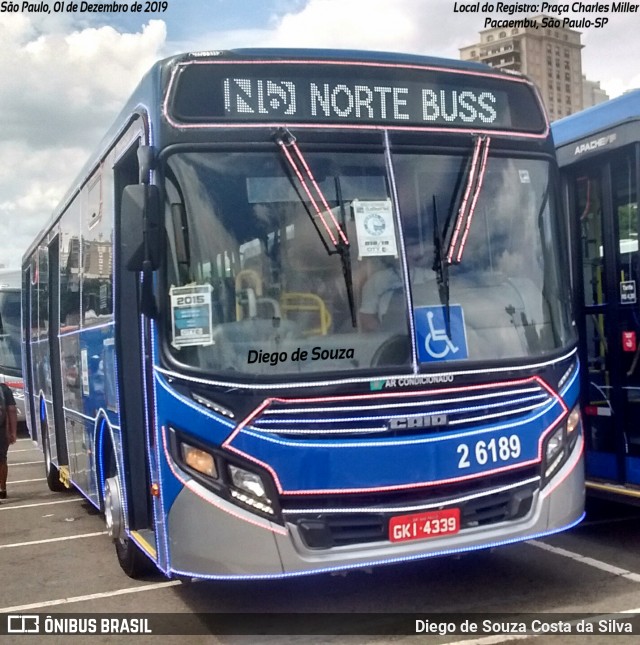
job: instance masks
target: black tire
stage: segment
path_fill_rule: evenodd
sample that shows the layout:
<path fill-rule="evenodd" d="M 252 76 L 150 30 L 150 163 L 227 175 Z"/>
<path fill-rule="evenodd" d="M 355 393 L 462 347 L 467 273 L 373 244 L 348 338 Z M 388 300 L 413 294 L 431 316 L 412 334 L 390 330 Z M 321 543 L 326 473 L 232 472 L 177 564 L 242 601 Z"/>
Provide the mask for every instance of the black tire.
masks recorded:
<path fill-rule="evenodd" d="M 48 430 L 44 423 L 41 429 L 42 433 L 42 439 L 44 454 L 44 463 L 46 480 L 49 490 L 53 492 L 60 492 L 68 490 L 60 480 L 60 476 L 58 468 L 52 463 L 51 455 L 48 436 Z"/>
<path fill-rule="evenodd" d="M 19 438 L 29 438 L 29 432 L 28 427 L 26 421 L 19 421 L 17 424 L 17 434 Z"/>
<path fill-rule="evenodd" d="M 130 538 L 125 537 L 115 541 L 116 554 L 121 568 L 131 578 L 136 579 L 147 576 L 158 571 L 153 563 Z"/>

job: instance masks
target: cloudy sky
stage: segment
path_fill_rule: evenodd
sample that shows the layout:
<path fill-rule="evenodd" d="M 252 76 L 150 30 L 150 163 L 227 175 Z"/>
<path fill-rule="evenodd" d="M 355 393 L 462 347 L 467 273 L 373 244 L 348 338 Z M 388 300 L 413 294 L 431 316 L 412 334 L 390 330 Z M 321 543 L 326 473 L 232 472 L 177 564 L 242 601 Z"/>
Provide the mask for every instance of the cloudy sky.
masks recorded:
<path fill-rule="evenodd" d="M 167 11 L 155 13 L 0 13 L 0 232 L 0 265 L 19 267 L 24 250 L 39 231 L 144 72 L 156 59 L 181 51 L 253 46 L 319 47 L 389 50 L 458 58 L 458 48 L 473 43 L 483 26 L 484 15 L 453 12 L 454 0 L 166 0 Z M 583 29 L 583 69 L 589 79 L 599 80 L 612 97 L 640 85 L 640 39 L 637 35 L 640 24 L 637 14 L 602 14 L 610 20 L 604 28 Z"/>

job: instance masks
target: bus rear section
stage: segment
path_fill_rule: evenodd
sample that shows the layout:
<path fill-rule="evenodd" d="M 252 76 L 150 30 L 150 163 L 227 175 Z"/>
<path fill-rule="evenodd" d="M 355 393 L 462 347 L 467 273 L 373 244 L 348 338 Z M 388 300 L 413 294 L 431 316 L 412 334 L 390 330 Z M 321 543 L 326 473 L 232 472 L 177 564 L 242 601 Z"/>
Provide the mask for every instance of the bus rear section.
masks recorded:
<path fill-rule="evenodd" d="M 130 104 L 153 106 L 138 119 L 126 112 L 101 162 L 93 165 L 81 189 L 112 196 L 93 231 L 94 241 L 114 239 L 112 258 L 103 246 L 104 288 L 81 271 L 83 249 L 68 228 L 82 219 L 70 208 L 55 216 L 44 243 L 34 242 L 28 266 L 35 275 L 34 256 L 47 263 L 46 288 L 52 295 L 79 279 L 75 318 L 54 309 L 42 331 L 47 340 L 59 338 L 60 355 L 51 364 L 74 367 L 73 385 L 59 375 L 32 385 L 55 453 L 54 468 L 68 467 L 70 480 L 103 510 L 123 569 L 133 575 L 147 558 L 167 575 L 224 579 L 281 577 L 385 564 L 481 549 L 552 534 L 575 525 L 582 518 L 584 499 L 578 365 L 567 287 L 563 220 L 558 205 L 557 167 L 546 118 L 531 83 L 478 65 L 396 55 L 266 50 L 175 57 L 157 64 Z M 47 342 L 39 342 L 32 353 L 45 353 Z M 95 294 L 91 308 L 80 294 Z"/>
<path fill-rule="evenodd" d="M 16 403 L 17 419 L 19 427 L 24 428 L 26 422 L 25 409 L 24 387 L 22 375 L 21 330 L 21 295 L 20 282 L 21 274 L 20 270 L 4 270 L 0 271 L 0 381 L 10 387 Z"/>

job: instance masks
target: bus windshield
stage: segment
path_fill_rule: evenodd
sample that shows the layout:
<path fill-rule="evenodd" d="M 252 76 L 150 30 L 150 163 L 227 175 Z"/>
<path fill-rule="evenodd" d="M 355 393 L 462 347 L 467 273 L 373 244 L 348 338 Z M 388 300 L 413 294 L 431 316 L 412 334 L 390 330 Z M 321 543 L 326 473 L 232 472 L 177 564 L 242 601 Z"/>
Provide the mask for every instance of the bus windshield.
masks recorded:
<path fill-rule="evenodd" d="M 21 317 L 20 313 L 21 297 L 19 290 L 0 290 L 0 371 L 16 376 L 20 375 L 22 370 L 21 363 L 21 349 L 20 345 L 21 333 Z"/>
<path fill-rule="evenodd" d="M 496 359 L 529 359 L 557 351 L 574 340 L 567 310 L 566 281 L 559 276 L 562 262 L 554 179 L 548 161 L 493 153 L 488 156 L 466 223 L 464 256 L 442 271 L 443 258 L 436 248 L 455 224 L 468 177 L 470 154 L 405 154 L 397 151 L 386 159 L 384 149 L 365 152 L 306 151 L 297 171 L 278 149 L 255 152 L 212 151 L 176 152 L 167 158 L 164 172 L 168 237 L 167 344 L 178 363 L 216 373 L 234 372 L 250 376 L 300 374 L 411 365 L 411 333 L 415 334 L 415 359 L 423 365 L 454 361 L 474 362 Z"/>

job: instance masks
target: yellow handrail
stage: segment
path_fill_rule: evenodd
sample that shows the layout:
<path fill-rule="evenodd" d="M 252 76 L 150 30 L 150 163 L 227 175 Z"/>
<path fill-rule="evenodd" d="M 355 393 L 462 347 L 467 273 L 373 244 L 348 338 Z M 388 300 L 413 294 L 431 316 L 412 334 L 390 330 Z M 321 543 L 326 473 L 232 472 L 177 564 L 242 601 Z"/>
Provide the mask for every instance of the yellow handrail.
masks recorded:
<path fill-rule="evenodd" d="M 243 308 L 241 304 L 238 300 L 238 292 L 246 288 L 253 288 L 256 297 L 262 296 L 263 290 L 262 278 L 257 271 L 250 269 L 245 269 L 238 272 L 235 278 L 236 304 L 236 320 L 242 320 L 244 316 Z"/>
<path fill-rule="evenodd" d="M 318 326 L 304 330 L 302 333 L 306 335 L 326 335 L 331 327 L 332 317 L 323 299 L 319 296 L 315 294 L 306 292 L 286 292 L 281 295 L 280 304 L 282 313 L 285 318 L 289 312 L 317 312 L 318 316 Z"/>

